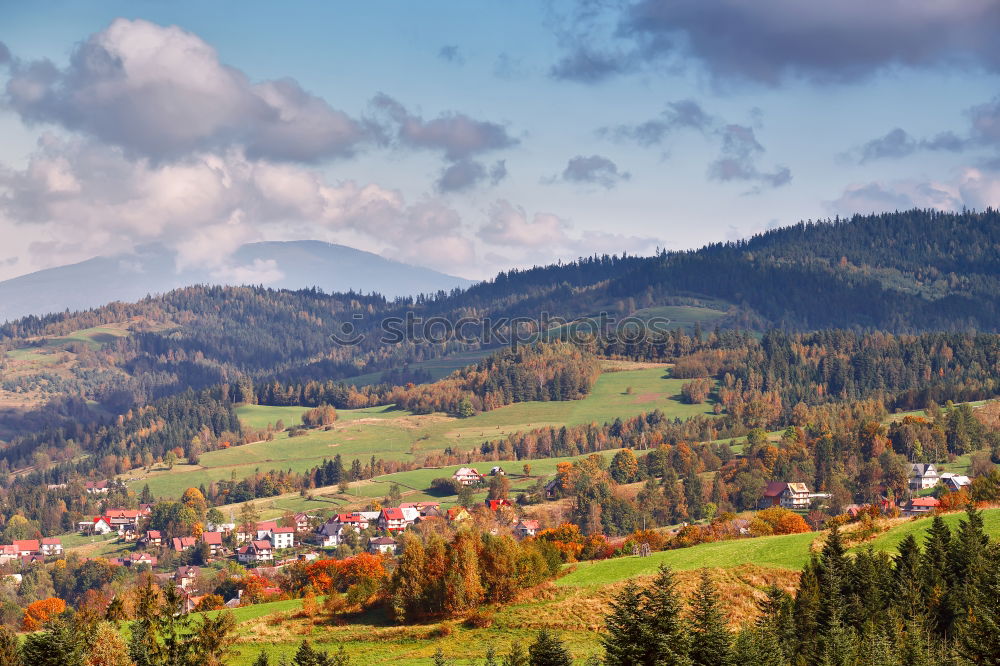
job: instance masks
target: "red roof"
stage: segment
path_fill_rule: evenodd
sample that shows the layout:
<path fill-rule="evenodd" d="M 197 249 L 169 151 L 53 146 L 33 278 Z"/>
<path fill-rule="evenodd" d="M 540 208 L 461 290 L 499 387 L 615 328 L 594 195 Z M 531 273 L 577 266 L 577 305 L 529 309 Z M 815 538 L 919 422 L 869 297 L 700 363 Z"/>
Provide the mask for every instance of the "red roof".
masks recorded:
<path fill-rule="evenodd" d="M 787 486 L 787 482 L 773 481 L 766 486 L 763 496 L 766 497 L 776 497 L 780 496 Z"/>
<path fill-rule="evenodd" d="M 940 505 L 940 501 L 936 498 L 932 497 L 924 497 L 920 498 L 915 498 L 911 500 L 911 506 L 928 507 L 937 507 Z"/>
<path fill-rule="evenodd" d="M 258 541 L 256 540 L 252 542 L 254 546 L 257 550 L 271 550 L 272 546 L 270 542 L 265 540 Z"/>
<path fill-rule="evenodd" d="M 147 530 L 147 537 L 151 539 L 161 539 L 162 537 L 161 531 L 157 530 Z"/>
<path fill-rule="evenodd" d="M 520 525 L 527 529 L 538 530 L 540 526 L 539 520 L 521 520 Z"/>
<path fill-rule="evenodd" d="M 134 510 L 119 508 L 114 508 L 106 511 L 104 515 L 109 518 L 136 518 L 140 515 L 138 510 Z"/>
<path fill-rule="evenodd" d="M 500 507 L 505 506 L 511 506 L 511 504 L 508 500 L 504 499 L 493 499 L 491 500 L 486 500 L 488 508 L 492 511 L 497 511 Z"/>
<path fill-rule="evenodd" d="M 184 537 L 176 538 L 176 537 L 172 539 L 173 549 L 178 552 L 190 547 L 194 547 L 197 543 L 195 537 Z"/>
<path fill-rule="evenodd" d="M 294 534 L 296 531 L 296 529 L 291 527 L 282 527 L 271 530 L 273 534 L 290 534 L 288 533 Z"/>
<path fill-rule="evenodd" d="M 61 540 L 57 536 L 52 538 L 43 538 L 40 542 L 44 545 L 61 545 Z"/>
<path fill-rule="evenodd" d="M 402 512 L 401 508 L 396 507 L 392 508 L 382 508 L 382 517 L 387 520 L 405 520 L 404 516 Z"/>
<path fill-rule="evenodd" d="M 202 541 L 207 544 L 212 545 L 222 545 L 222 532 L 202 532 Z"/>
<path fill-rule="evenodd" d="M 26 551 L 37 552 L 40 547 L 39 540 L 14 540 L 13 545 L 17 547 L 19 551 Z"/>
<path fill-rule="evenodd" d="M 276 521 L 263 521 L 257 523 L 256 529 L 259 531 L 272 531 L 276 529 L 277 525 Z"/>

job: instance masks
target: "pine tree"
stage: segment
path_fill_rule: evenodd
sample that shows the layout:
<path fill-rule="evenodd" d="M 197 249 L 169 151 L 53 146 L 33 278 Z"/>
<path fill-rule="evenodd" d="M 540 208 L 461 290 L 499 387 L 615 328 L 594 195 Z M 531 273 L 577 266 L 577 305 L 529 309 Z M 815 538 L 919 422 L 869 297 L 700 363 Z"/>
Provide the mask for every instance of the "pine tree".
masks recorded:
<path fill-rule="evenodd" d="M 262 651 L 257 657 L 253 663 L 253 666 L 270 666 L 268 656 L 266 651 Z"/>
<path fill-rule="evenodd" d="M 529 666 L 572 666 L 573 660 L 568 650 L 559 638 L 544 629 L 539 632 L 535 642 L 529 648 Z"/>
<path fill-rule="evenodd" d="M 662 564 L 652 584 L 643 593 L 643 612 L 646 619 L 646 631 L 650 638 L 646 646 L 646 654 L 642 663 L 668 666 L 686 666 L 691 663 L 688 655 L 690 643 L 688 628 L 682 616 L 682 603 L 676 590 L 676 583 L 672 570 Z"/>
<path fill-rule="evenodd" d="M 637 586 L 630 579 L 611 605 L 611 611 L 605 619 L 607 632 L 601 639 L 605 652 L 605 663 L 609 666 L 630 666 L 641 662 L 650 638 L 647 633 L 647 623 L 643 615 L 641 605 L 642 598 Z"/>
<path fill-rule="evenodd" d="M 483 666 L 499 666 L 499 664 L 494 646 L 491 643 L 486 649 L 484 662 Z"/>
<path fill-rule="evenodd" d="M 82 637 L 77 633 L 69 620 L 61 617 L 48 623 L 44 631 L 27 635 L 21 649 L 23 662 L 32 666 L 85 666 L 85 644 Z"/>
<path fill-rule="evenodd" d="M 971 603 L 959 631 L 958 650 L 963 657 L 976 664 L 1000 664 L 1000 550 L 995 544 L 989 555 L 983 576 L 970 597 Z"/>
<path fill-rule="evenodd" d="M 947 574 L 950 564 L 951 532 L 940 516 L 935 516 L 928 532 L 921 558 L 920 574 L 923 600 L 930 623 L 929 628 L 938 636 L 944 636 L 948 634 L 953 624 L 954 614 L 949 593 L 949 582 Z"/>
<path fill-rule="evenodd" d="M 449 662 L 445 657 L 441 648 L 437 647 L 433 655 L 432 659 L 432 663 L 436 666 L 448 666 Z"/>
<path fill-rule="evenodd" d="M 731 637 L 726 625 L 725 617 L 721 610 L 717 591 L 708 570 L 704 569 L 701 574 L 699 584 L 691 600 L 691 611 L 690 615 L 691 635 L 690 657 L 692 662 L 701 666 L 725 666 L 730 663 L 731 653 Z"/>
<path fill-rule="evenodd" d="M 845 604 L 842 593 L 842 575 L 835 558 L 821 562 L 821 615 L 820 636 L 822 643 L 820 663 L 824 666 L 852 666 L 857 648 L 856 639 L 853 630 L 844 623 Z"/>

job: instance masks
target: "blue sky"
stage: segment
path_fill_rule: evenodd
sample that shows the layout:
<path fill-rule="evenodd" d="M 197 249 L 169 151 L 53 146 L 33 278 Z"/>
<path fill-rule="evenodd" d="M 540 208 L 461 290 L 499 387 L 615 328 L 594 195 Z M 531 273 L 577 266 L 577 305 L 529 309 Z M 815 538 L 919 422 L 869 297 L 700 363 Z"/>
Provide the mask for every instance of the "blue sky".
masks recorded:
<path fill-rule="evenodd" d="M 467 277 L 486 277 L 498 270 L 590 254 L 690 248 L 805 219 L 917 206 L 951 209 L 1000 205 L 1000 5 L 986 0 L 845 0 L 832 6 L 783 0 L 696 2 L 692 0 L 583 1 L 542 3 L 336 3 L 70 2 L 0 3 L 0 278 L 159 241 L 178 252 L 178 265 L 205 264 L 222 274 L 248 274 L 228 257 L 239 244 L 255 240 L 313 238 L 342 243 Z"/>

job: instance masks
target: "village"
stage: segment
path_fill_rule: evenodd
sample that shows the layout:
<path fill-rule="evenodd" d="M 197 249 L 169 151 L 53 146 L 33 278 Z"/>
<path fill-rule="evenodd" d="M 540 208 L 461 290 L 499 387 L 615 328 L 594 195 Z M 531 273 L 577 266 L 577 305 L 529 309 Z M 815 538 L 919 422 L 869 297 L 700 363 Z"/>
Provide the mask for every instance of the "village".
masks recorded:
<path fill-rule="evenodd" d="M 149 526 L 155 504 L 141 504 L 135 509 L 111 507 L 90 519 L 80 521 L 77 526 L 80 535 L 103 536 L 114 535 L 117 542 L 129 546 L 129 552 L 108 560 L 108 564 L 152 573 L 161 585 L 173 585 L 184 598 L 186 610 L 205 609 L 203 602 L 216 587 L 204 575 L 207 571 L 237 565 L 267 578 L 290 564 L 351 555 L 361 552 L 390 559 L 400 553 L 400 534 L 416 525 L 426 528 L 436 523 L 454 529 L 469 521 L 494 534 L 506 533 L 519 540 L 535 537 L 543 528 L 557 527 L 527 516 L 525 510 L 506 498 L 488 498 L 470 507 L 458 505 L 446 508 L 436 501 L 402 502 L 395 506 L 335 513 L 327 517 L 300 512 L 270 520 L 209 522 L 189 535 L 173 536 Z M 877 508 L 883 514 L 915 517 L 932 513 L 941 506 L 941 501 L 928 492 L 937 489 L 956 493 L 970 484 L 968 476 L 938 472 L 934 464 L 918 463 L 909 465 L 909 487 L 912 496 L 897 504 L 884 497 Z M 830 500 L 829 493 L 811 492 L 805 483 L 773 481 L 765 487 L 759 510 L 778 508 L 803 515 Z M 20 540 L 0 545 L 0 567 L 11 570 L 68 556 L 59 537 Z M 451 479 L 458 486 L 483 489 L 488 477 L 472 467 L 459 468 Z M 750 536 L 749 520 L 735 517 L 730 527 L 735 536 Z M 226 607 L 236 607 L 250 602 L 238 588 L 230 599 L 223 600 Z M 107 494 L 108 481 L 86 483 L 88 494 Z M 856 517 L 865 507 L 855 504 L 843 508 L 845 517 Z M 558 496 L 557 478 L 545 485 L 546 498 Z M 279 594 L 278 586 L 262 588 L 263 596 Z M 488 475 L 503 476 L 503 468 L 495 465 Z M 623 545 L 625 538 L 605 538 L 609 544 Z M 687 525 L 665 530 L 666 534 L 675 534 Z M 19 573 L 8 573 L 17 581 Z"/>

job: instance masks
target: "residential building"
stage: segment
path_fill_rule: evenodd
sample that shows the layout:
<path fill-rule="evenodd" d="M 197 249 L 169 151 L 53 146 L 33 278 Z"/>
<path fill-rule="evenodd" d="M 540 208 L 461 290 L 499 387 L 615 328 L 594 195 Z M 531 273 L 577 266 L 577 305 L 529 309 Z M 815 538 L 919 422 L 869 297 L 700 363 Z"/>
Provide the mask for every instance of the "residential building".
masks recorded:
<path fill-rule="evenodd" d="M 768 483 L 765 489 L 761 500 L 758 507 L 762 509 L 780 506 L 782 494 L 786 490 L 788 483 L 780 481 L 773 481 Z"/>
<path fill-rule="evenodd" d="M 208 545 L 212 558 L 221 555 L 224 551 L 223 540 L 223 534 L 220 532 L 203 532 L 201 536 L 202 542 Z"/>
<path fill-rule="evenodd" d="M 295 540 L 296 528 L 292 527 L 278 527 L 270 531 L 271 535 L 270 540 L 274 549 L 292 548 L 295 544 Z"/>
<path fill-rule="evenodd" d="M 440 502 L 413 502 L 411 503 L 401 503 L 399 508 L 404 509 L 411 508 L 416 509 L 421 517 L 426 517 L 428 511 L 435 509 L 440 509 Z M 440 515 L 439 510 L 437 515 Z"/>
<path fill-rule="evenodd" d="M 540 528 L 539 520 L 521 520 L 513 528 L 515 535 L 519 538 L 534 537 Z"/>
<path fill-rule="evenodd" d="M 447 509 L 447 520 L 456 522 L 471 519 L 471 514 L 463 507 L 460 506 Z"/>
<path fill-rule="evenodd" d="M 172 548 L 174 551 L 179 553 L 189 549 L 194 548 L 197 544 L 197 540 L 193 537 L 187 536 L 185 537 L 176 537 L 172 539 Z"/>
<path fill-rule="evenodd" d="M 63 554 L 64 550 L 60 539 L 56 537 L 51 538 L 43 538 L 41 541 L 41 553 L 45 556 L 59 556 Z"/>
<path fill-rule="evenodd" d="M 88 494 L 105 494 L 109 492 L 109 483 L 106 479 L 102 481 L 94 482 L 86 482 L 84 486 L 85 490 Z"/>
<path fill-rule="evenodd" d="M 396 507 L 394 508 L 386 508 L 382 509 L 378 522 L 378 526 L 380 530 L 391 531 L 399 531 L 404 530 L 407 526 L 406 518 L 403 513 L 402 509 Z"/>
<path fill-rule="evenodd" d="M 490 471 L 490 475 L 495 476 L 501 476 L 505 475 L 504 469 L 500 466 L 493 466 Z"/>
<path fill-rule="evenodd" d="M 463 467 L 458 469 L 453 475 L 453 479 L 460 484 L 465 485 L 475 485 L 481 483 L 484 477 L 476 470 L 472 468 Z"/>
<path fill-rule="evenodd" d="M 939 475 L 940 480 L 950 492 L 957 492 L 963 488 L 969 486 L 971 483 L 971 479 L 966 475 L 959 475 L 954 473 L 946 472 Z"/>
<path fill-rule="evenodd" d="M 176 570 L 174 577 L 174 581 L 176 585 L 186 591 L 190 590 L 193 586 L 200 572 L 199 566 L 181 566 Z"/>
<path fill-rule="evenodd" d="M 379 537 L 373 539 L 369 542 L 368 549 L 371 554 L 395 554 L 397 546 L 397 542 L 390 537 Z"/>
<path fill-rule="evenodd" d="M 237 559 L 240 563 L 249 564 L 256 564 L 273 561 L 273 550 L 270 541 L 264 540 L 254 540 L 238 549 L 237 552 Z"/>
<path fill-rule="evenodd" d="M 904 505 L 903 512 L 903 516 L 915 516 L 924 515 L 932 512 L 940 506 L 940 501 L 933 497 L 921 497 L 911 499 Z"/>
<path fill-rule="evenodd" d="M 163 543 L 162 539 L 162 535 L 161 531 L 157 530 L 148 530 L 146 533 L 145 540 L 149 545 L 154 546 L 159 546 Z"/>
<path fill-rule="evenodd" d="M 37 554 L 40 552 L 41 548 L 39 540 L 33 539 L 28 540 L 14 540 L 13 544 L 17 549 L 19 556 L 23 557 Z"/>
<path fill-rule="evenodd" d="M 509 500 L 505 499 L 485 499 L 485 504 L 489 510 L 494 512 L 505 506 L 509 507 L 513 505 Z"/>
<path fill-rule="evenodd" d="M 914 463 L 910 465 L 909 476 L 909 486 L 911 490 L 920 490 L 934 487 L 938 482 L 940 477 L 934 464 L 930 463 Z"/>
<path fill-rule="evenodd" d="M 0 545 L 0 565 L 18 559 L 21 555 L 17 546 L 12 544 L 8 545 Z"/>

